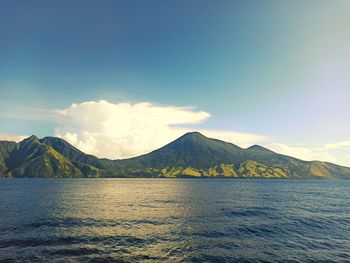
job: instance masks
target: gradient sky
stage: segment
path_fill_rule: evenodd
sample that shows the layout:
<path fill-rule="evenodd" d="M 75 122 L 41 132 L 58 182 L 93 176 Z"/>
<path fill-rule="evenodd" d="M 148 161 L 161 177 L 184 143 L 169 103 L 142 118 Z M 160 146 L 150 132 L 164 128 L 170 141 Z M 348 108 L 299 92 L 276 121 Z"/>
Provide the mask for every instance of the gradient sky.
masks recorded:
<path fill-rule="evenodd" d="M 280 152 L 306 159 L 319 158 L 350 166 L 350 1 L 245 1 L 106 1 L 37 1 L 1 0 L 0 8 L 0 133 L 10 135 L 58 135 L 57 128 L 70 131 L 61 123 L 72 117 L 57 119 L 53 110 L 67 110 L 75 103 L 106 101 L 112 104 L 124 102 L 131 105 L 141 102 L 173 107 L 194 107 L 192 111 L 209 113 L 211 117 L 199 123 L 192 123 L 186 128 L 261 135 L 269 139 L 257 142 Z"/>

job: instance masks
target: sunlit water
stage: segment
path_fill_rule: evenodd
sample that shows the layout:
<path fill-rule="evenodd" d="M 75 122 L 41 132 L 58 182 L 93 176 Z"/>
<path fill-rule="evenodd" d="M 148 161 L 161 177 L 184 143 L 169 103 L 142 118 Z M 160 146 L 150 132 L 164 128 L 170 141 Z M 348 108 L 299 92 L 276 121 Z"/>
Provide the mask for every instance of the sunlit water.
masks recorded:
<path fill-rule="evenodd" d="M 318 262 L 323 261 L 350 262 L 350 181 L 268 180 L 185 179 L 181 180 L 153 179 L 70 179 L 62 180 L 36 179 L 0 180 L 0 261 L 17 262 L 27 261 L 38 262 L 199 262 L 265 261 L 272 262 Z"/>

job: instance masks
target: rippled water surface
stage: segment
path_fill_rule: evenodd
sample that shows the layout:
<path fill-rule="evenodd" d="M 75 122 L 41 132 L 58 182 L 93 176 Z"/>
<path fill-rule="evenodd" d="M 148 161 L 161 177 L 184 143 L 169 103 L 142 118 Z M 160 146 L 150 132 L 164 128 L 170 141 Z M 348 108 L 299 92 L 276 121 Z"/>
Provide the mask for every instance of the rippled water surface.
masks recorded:
<path fill-rule="evenodd" d="M 36 262 L 136 262 L 140 261 L 157 262 L 226 262 L 244 261 L 253 262 L 322 262 L 350 262 L 350 181 L 266 180 L 186 179 L 181 180 L 151 179 L 66 179 L 59 180 L 40 179 L 0 180 L 0 261 L 17 262 L 27 261 Z"/>

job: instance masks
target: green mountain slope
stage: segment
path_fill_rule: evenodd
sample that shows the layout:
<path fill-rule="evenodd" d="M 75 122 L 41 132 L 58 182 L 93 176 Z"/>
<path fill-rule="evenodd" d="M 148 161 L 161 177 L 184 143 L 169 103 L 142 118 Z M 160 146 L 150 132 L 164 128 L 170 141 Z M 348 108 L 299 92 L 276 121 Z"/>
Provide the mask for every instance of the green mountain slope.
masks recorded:
<path fill-rule="evenodd" d="M 76 168 L 69 160 L 65 159 L 62 155 L 46 144 L 40 143 L 39 139 L 34 136 L 32 136 L 19 143 L 18 147 L 15 151 L 11 152 L 7 160 L 7 165 L 10 175 L 14 177 L 78 177 L 82 175 L 79 169 Z"/>
<path fill-rule="evenodd" d="M 35 136 L 32 136 L 15 145 L 17 146 L 11 151 L 7 153 L 7 157 L 4 158 L 4 162 L 6 166 L 6 170 L 2 174 L 3 177 L 81 177 L 88 176 L 90 172 L 94 176 L 100 173 L 98 169 L 87 164 L 82 164 L 80 165 L 65 157 L 59 152 L 49 145 L 42 142 Z"/>
<path fill-rule="evenodd" d="M 247 178 L 321 178 L 334 179 L 341 178 L 350 179 L 350 168 L 319 161 L 308 162 L 276 153 L 263 147 L 256 145 L 243 149 L 233 144 L 218 140 L 208 138 L 197 132 L 192 132 L 184 135 L 167 145 L 148 154 L 124 160 L 116 160 L 100 159 L 94 156 L 85 154 L 62 139 L 53 137 L 46 137 L 42 139 L 32 136 L 19 143 L 11 142 L 0 142 L 0 177 L 224 177 Z"/>
<path fill-rule="evenodd" d="M 148 154 L 126 160 L 122 160 L 122 162 L 130 162 L 133 164 L 139 164 L 143 166 L 148 166 L 156 168 L 161 168 L 170 164 L 177 166 L 184 166 L 182 167 L 192 166 L 198 168 L 207 168 L 211 167 L 213 163 L 232 162 L 238 162 L 243 158 L 242 153 L 243 149 L 235 145 L 218 140 L 213 139 L 209 139 L 197 132 L 190 133 L 187 133 L 176 140 L 163 147 Z"/>
<path fill-rule="evenodd" d="M 8 171 L 7 165 L 5 160 L 9 157 L 10 153 L 16 149 L 17 147 L 17 143 L 8 141 L 0 141 L 0 178 L 4 176 Z"/>
<path fill-rule="evenodd" d="M 307 162 L 291 157 L 279 154 L 258 145 L 243 149 L 233 144 L 214 139 L 208 138 L 197 132 L 194 132 L 186 134 L 165 146 L 146 155 L 124 160 L 116 161 L 114 176 L 143 176 L 186 177 L 199 177 L 203 176 L 218 177 L 266 178 L 350 178 L 350 168 L 338 166 L 333 164 L 318 162 Z"/>
<path fill-rule="evenodd" d="M 81 151 L 62 139 L 54 137 L 46 137 L 42 139 L 41 138 L 40 142 L 50 146 L 58 152 L 68 159 L 77 163 L 87 164 L 100 169 L 104 168 L 103 161 L 96 157 L 95 156 L 86 154 Z"/>

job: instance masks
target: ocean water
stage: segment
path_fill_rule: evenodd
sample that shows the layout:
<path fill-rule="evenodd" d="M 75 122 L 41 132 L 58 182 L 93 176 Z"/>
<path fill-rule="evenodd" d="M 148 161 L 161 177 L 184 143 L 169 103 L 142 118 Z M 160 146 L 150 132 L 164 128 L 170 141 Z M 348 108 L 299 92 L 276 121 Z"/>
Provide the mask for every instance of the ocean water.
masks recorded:
<path fill-rule="evenodd" d="M 0 180 L 0 262 L 7 262 L 264 262 L 350 262 L 350 181 L 306 180 L 254 180 L 202 179 L 15 179 Z"/>

